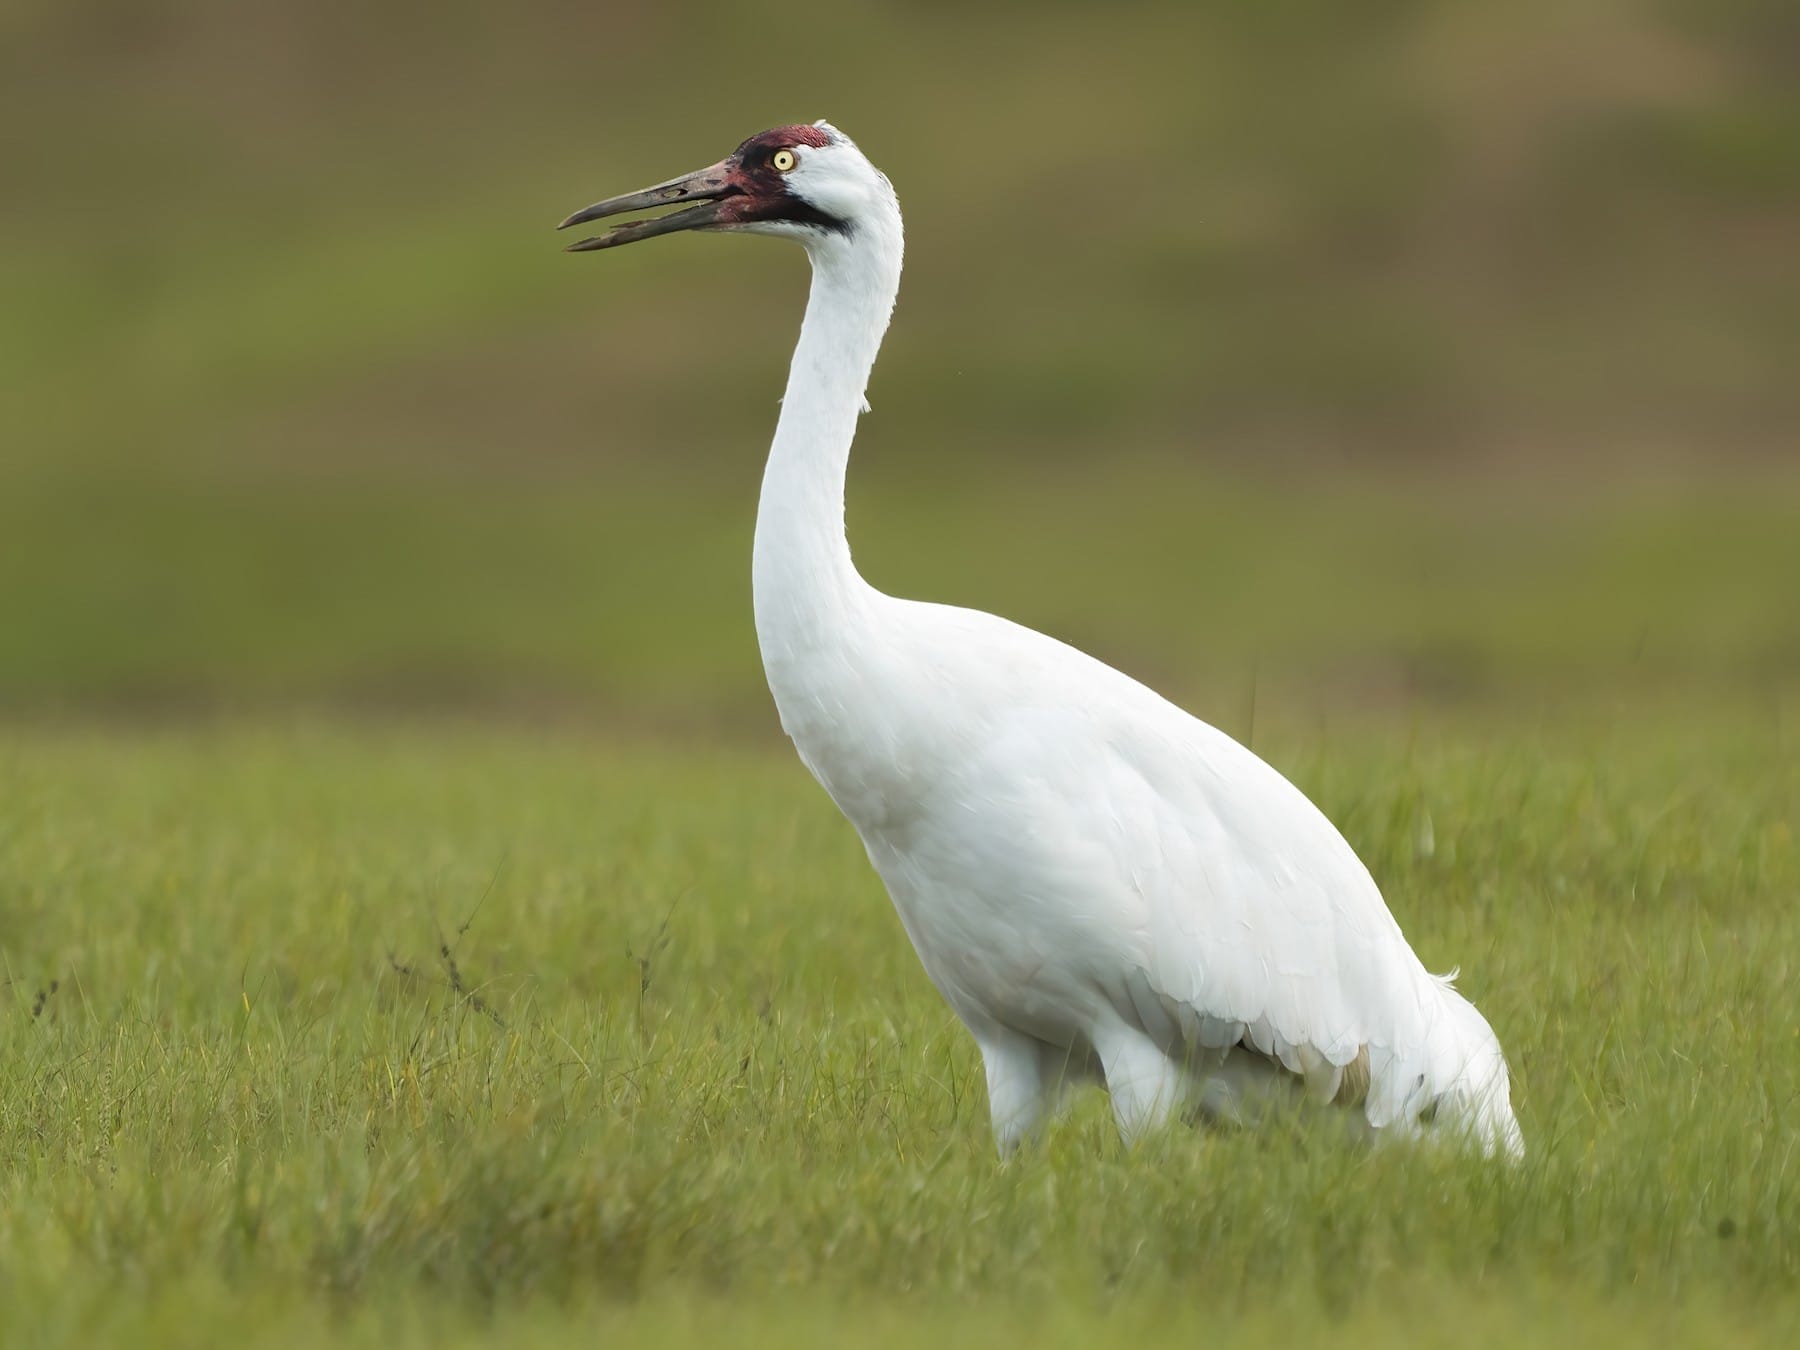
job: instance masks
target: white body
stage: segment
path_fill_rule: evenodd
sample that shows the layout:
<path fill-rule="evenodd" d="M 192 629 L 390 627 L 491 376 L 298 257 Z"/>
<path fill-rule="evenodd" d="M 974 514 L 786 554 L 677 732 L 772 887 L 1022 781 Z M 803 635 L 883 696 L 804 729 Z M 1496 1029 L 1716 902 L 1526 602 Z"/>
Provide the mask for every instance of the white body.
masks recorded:
<path fill-rule="evenodd" d="M 843 475 L 866 384 L 896 296 L 902 256 L 901 215 L 889 184 L 846 138 L 801 151 L 789 190 L 853 226 L 847 234 L 787 225 L 751 227 L 801 237 L 813 262 L 813 286 L 763 484 L 753 555 L 756 626 L 770 689 L 801 757 L 857 830 L 930 977 L 976 1038 L 984 1059 L 995 1135 L 1004 1153 L 1054 1109 L 1069 1082 L 1103 1080 L 1127 1140 L 1180 1111 L 1235 1118 L 1272 1091 L 1349 1100 L 1371 1128 L 1413 1132 L 1428 1115 L 1491 1151 L 1522 1152 L 1499 1043 L 1477 1010 L 1421 966 L 1352 848 L 1303 794 L 1252 753 L 1121 673 L 1059 642 L 986 613 L 892 598 L 865 584 L 852 565 L 843 527 Z"/>

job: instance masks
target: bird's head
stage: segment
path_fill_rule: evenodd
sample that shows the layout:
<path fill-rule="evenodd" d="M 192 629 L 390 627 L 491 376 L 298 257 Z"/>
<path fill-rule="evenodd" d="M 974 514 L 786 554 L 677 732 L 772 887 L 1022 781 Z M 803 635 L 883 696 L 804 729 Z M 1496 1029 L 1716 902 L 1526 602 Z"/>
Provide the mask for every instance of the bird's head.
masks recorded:
<path fill-rule="evenodd" d="M 599 250 L 685 230 L 750 232 L 795 238 L 811 247 L 856 236 L 859 229 L 899 217 L 892 190 L 886 179 L 848 138 L 824 122 L 778 127 L 747 139 L 730 155 L 711 167 L 632 193 L 603 200 L 570 215 L 558 229 L 618 215 L 668 206 L 681 208 L 662 215 L 629 221 L 569 246 L 571 252 Z"/>

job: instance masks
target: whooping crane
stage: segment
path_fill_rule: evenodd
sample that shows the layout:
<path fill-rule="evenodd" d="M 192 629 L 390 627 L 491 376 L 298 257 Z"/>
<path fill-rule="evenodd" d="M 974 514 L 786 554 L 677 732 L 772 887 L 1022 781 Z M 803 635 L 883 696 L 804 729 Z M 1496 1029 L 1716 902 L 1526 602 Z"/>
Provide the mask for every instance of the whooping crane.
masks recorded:
<path fill-rule="evenodd" d="M 893 598 L 870 587 L 854 569 L 843 526 L 844 473 L 867 382 L 896 298 L 903 253 L 902 215 L 890 183 L 843 133 L 822 122 L 766 130 L 710 168 L 576 211 L 563 227 L 663 205 L 681 209 L 619 225 L 570 249 L 597 250 L 685 230 L 770 234 L 800 241 L 811 259 L 812 286 L 763 479 L 752 555 L 755 623 L 769 686 L 798 754 L 858 832 L 930 977 L 975 1038 L 984 1062 L 993 1130 L 1003 1156 L 1054 1112 L 1073 1083 L 1101 1081 L 1127 1142 L 1180 1112 L 1240 1120 L 1271 1099 L 1302 1096 L 1350 1108 L 1375 1132 L 1449 1131 L 1486 1151 L 1522 1155 L 1504 1057 L 1482 1014 L 1417 960 L 1364 865 L 1331 823 L 1302 793 L 1250 751 L 1116 670 L 1065 644 L 984 612 Z"/>

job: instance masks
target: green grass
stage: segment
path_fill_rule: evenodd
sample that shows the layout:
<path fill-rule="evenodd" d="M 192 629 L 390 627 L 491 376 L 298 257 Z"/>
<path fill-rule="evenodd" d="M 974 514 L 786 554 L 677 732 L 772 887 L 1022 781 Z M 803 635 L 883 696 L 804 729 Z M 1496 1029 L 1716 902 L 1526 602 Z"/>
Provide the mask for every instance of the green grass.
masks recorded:
<path fill-rule="evenodd" d="M 1800 1340 L 1800 1201 L 1796 1197 L 1800 479 L 1794 472 L 1800 137 L 1787 8 L 1760 0 L 1560 6 L 1209 4 L 828 7 L 442 4 L 424 25 L 404 6 L 30 0 L 0 8 L 0 116 L 16 127 L 0 199 L 0 1135 L 0 1339 L 9 1344 L 917 1344 L 1593 1344 Z M 548 226 L 574 205 L 700 164 L 759 126 L 828 114 L 890 172 L 908 211 L 908 275 L 854 458 L 849 515 L 859 563 L 885 589 L 990 608 L 1072 640 L 1182 698 L 1295 774 L 1364 853 L 1428 964 L 1456 964 L 1511 1052 L 1532 1156 L 1515 1174 L 1409 1153 L 1353 1154 L 1305 1132 L 1161 1138 L 1126 1156 L 1092 1097 L 1034 1154 L 996 1165 L 973 1050 L 926 984 L 851 834 L 771 734 L 746 600 L 754 487 L 805 285 L 793 251 L 714 239 L 570 260 Z"/>
<path fill-rule="evenodd" d="M 1800 478 L 1772 474 L 1724 484 L 1611 485 L 1558 492 L 1324 472 L 1299 479 L 1245 479 L 1145 453 L 1053 468 L 1003 458 L 910 482 L 904 438 L 870 418 L 865 461 L 850 489 L 850 529 L 859 562 L 873 582 L 900 594 L 986 607 L 1074 642 L 1180 696 L 1204 695 L 1233 731 L 1254 682 L 1300 687 L 1325 707 L 1419 697 L 1521 705 L 1591 691 L 1758 697 L 1793 685 L 1800 667 L 1800 614 L 1787 579 L 1800 574 Z M 475 490 L 395 479 L 358 487 L 193 484 L 179 492 L 131 483 L 0 497 L 1 708 L 257 704 L 313 700 L 374 706 L 567 703 L 678 722 L 766 723 L 746 580 L 760 454 L 753 443 L 719 481 L 668 470 L 621 470 L 612 484 L 510 482 Z"/>
<path fill-rule="evenodd" d="M 1428 965 L 1456 963 L 1509 1049 L 1531 1155 L 1516 1172 L 1405 1149 L 1363 1154 L 1305 1127 L 1219 1137 L 1176 1131 L 1127 1154 L 1092 1095 L 1037 1149 L 1003 1167 L 992 1158 L 977 1057 L 922 975 L 853 837 L 795 763 L 773 748 L 631 747 L 580 732 L 246 724 L 180 732 L 10 731 L 0 755 L 0 938 L 8 983 L 0 1016 L 0 1301 L 19 1343 L 463 1344 L 718 1339 L 807 1344 L 981 1343 L 1025 1333 L 1055 1345 L 1129 1333 L 1154 1342 L 1281 1343 L 1309 1331 L 1383 1343 L 1580 1343 L 1619 1336 L 1779 1341 L 1800 1315 L 1800 1052 L 1795 759 L 1771 716 L 1615 716 L 1553 731 L 1361 724 L 1258 742 L 1336 817 L 1373 868 Z"/>

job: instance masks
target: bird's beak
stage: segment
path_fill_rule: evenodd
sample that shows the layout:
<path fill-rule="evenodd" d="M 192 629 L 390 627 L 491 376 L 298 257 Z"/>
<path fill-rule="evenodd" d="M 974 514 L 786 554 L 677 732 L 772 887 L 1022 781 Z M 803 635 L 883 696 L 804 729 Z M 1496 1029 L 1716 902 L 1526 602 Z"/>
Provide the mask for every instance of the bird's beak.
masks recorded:
<path fill-rule="evenodd" d="M 700 171 L 635 192 L 597 202 L 573 214 L 559 224 L 560 229 L 616 215 L 680 203 L 697 203 L 665 215 L 623 223 L 598 236 L 586 238 L 568 246 L 567 252 L 588 251 L 612 247 L 660 235 L 721 224 L 722 200 L 741 194 L 743 189 L 734 179 L 732 160 L 726 160 Z"/>

